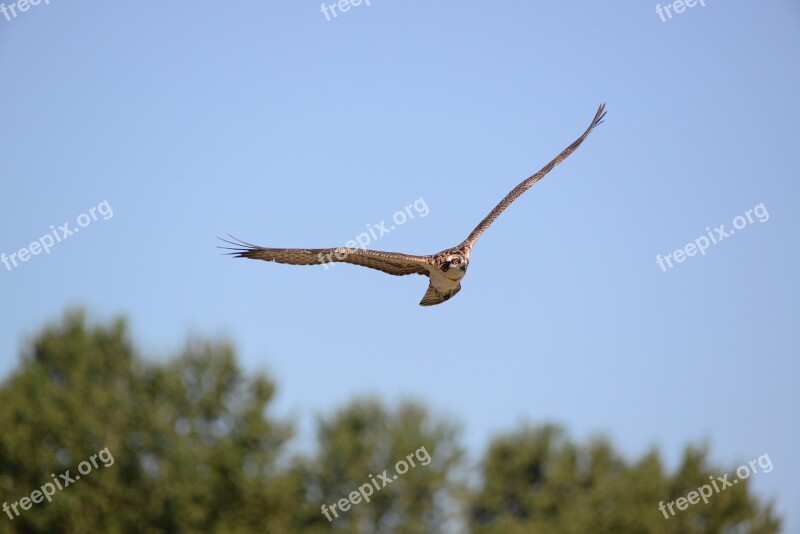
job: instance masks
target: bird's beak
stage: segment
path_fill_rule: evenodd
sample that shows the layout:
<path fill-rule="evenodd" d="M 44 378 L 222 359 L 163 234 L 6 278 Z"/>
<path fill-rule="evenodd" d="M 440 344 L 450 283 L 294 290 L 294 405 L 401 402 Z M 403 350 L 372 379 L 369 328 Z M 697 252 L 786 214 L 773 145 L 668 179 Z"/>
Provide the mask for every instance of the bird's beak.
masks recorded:
<path fill-rule="evenodd" d="M 460 269 L 465 272 L 467 268 L 467 266 L 466 265 L 462 265 L 461 267 L 460 265 Z"/>

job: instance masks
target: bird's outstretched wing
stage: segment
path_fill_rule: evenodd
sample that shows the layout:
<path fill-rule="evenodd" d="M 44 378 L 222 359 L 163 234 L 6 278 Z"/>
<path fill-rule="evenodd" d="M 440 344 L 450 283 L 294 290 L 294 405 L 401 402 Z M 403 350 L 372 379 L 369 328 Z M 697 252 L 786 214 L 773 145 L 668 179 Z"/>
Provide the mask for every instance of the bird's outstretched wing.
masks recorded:
<path fill-rule="evenodd" d="M 219 238 L 234 247 L 220 247 L 230 251 L 231 256 L 296 265 L 312 265 L 325 264 L 331 262 L 344 262 L 379 270 L 386 273 L 399 276 L 413 274 L 429 275 L 430 264 L 427 257 L 353 248 L 301 249 L 269 248 L 257 246 L 231 237 L 234 241 Z"/>
<path fill-rule="evenodd" d="M 605 104 L 601 104 L 594 118 L 588 128 L 582 135 L 539 171 L 522 182 L 511 191 L 480 223 L 472 232 L 462 244 L 470 247 L 476 242 L 479 237 L 509 205 L 523 193 L 576 150 L 594 128 L 601 123 L 605 115 Z"/>

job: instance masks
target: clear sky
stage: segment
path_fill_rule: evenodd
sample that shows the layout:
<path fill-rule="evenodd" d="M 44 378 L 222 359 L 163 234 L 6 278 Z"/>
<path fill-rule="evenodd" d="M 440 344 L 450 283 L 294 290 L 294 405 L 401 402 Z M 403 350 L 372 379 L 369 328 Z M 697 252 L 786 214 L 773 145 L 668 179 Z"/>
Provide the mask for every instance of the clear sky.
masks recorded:
<path fill-rule="evenodd" d="M 657 445 L 673 467 L 686 443 L 708 442 L 715 462 L 728 468 L 769 453 L 775 470 L 752 478 L 758 494 L 776 500 L 790 532 L 800 532 L 798 347 L 798 126 L 800 122 L 800 3 L 708 0 L 662 21 L 653 1 L 589 2 L 505 2 L 372 0 L 327 21 L 317 1 L 293 0 L 231 3 L 194 1 L 151 3 L 49 0 L 0 22 L 0 173 L 0 252 L 11 255 L 64 223 L 81 230 L 9 271 L 0 263 L 0 376 L 13 370 L 27 338 L 71 305 L 87 305 L 97 319 L 126 314 L 144 352 L 164 359 L 181 348 L 188 333 L 234 339 L 246 370 L 267 370 L 279 384 L 277 413 L 302 419 L 298 446 L 311 443 L 314 416 L 361 394 L 375 393 L 390 401 L 416 397 L 462 425 L 472 459 L 478 458 L 492 435 L 523 423 L 562 422 L 576 439 L 604 432 L 632 459 Z M 458 244 L 511 188 L 547 162 L 581 133 L 603 101 L 608 103 L 607 119 L 576 153 L 512 205 L 478 242 L 461 293 L 442 306 L 419 307 L 428 280 L 418 276 L 400 278 L 353 266 L 295 267 L 221 257 L 215 237 L 226 233 L 273 248 L 339 246 L 420 199 L 426 208 L 368 246 L 425 255 Z M 724 224 L 726 234 L 736 221 L 742 229 L 664 271 L 656 261 Z"/>

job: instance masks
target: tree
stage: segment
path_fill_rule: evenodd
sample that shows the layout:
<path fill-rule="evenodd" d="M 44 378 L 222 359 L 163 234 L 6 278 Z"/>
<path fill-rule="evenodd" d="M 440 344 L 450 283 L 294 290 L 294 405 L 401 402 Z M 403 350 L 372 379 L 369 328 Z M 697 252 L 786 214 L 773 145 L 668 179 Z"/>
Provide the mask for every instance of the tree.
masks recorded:
<path fill-rule="evenodd" d="M 709 476 L 721 475 L 727 471 L 706 466 L 706 449 L 688 447 L 678 471 L 671 476 L 665 473 L 657 452 L 653 451 L 634 463 L 626 463 L 604 439 L 596 439 L 583 446 L 573 443 L 558 426 L 548 425 L 538 428 L 528 428 L 494 439 L 482 464 L 483 486 L 471 497 L 470 524 L 475 533 L 667 533 L 714 533 L 743 531 L 762 534 L 779 532 L 780 522 L 773 514 L 771 504 L 763 505 L 751 494 L 746 480 L 709 497 L 708 504 L 700 502 L 672 515 L 666 507 L 666 517 L 659 508 L 662 502 L 670 503 L 709 482 Z"/>
<path fill-rule="evenodd" d="M 105 448 L 113 464 L 100 464 L 89 473 L 30 509 L 0 516 L 5 526 L 16 532 L 111 532 L 152 530 L 175 531 L 239 531 L 246 529 L 263 531 L 266 523 L 274 533 L 290 530 L 295 515 L 287 496 L 304 493 L 290 477 L 276 471 L 276 461 L 290 433 L 289 426 L 265 415 L 274 394 L 274 385 L 263 375 L 246 380 L 236 364 L 232 347 L 227 343 L 191 342 L 180 357 L 164 366 L 137 359 L 123 320 L 117 320 L 108 326 L 89 327 L 82 311 L 68 313 L 62 324 L 45 328 L 22 358 L 21 369 L 0 388 L 0 468 L 0 492 L 8 501 L 20 499 L 54 480 L 51 475 L 70 471 L 69 478 L 76 477 L 79 464 Z"/>
<path fill-rule="evenodd" d="M 243 376 L 230 343 L 192 340 L 176 358 L 159 363 L 140 358 L 121 318 L 104 325 L 90 325 L 82 311 L 71 311 L 60 322 L 43 328 L 23 353 L 19 369 L 0 385 L 0 532 L 308 532 L 407 533 L 470 530 L 476 533 L 608 533 L 749 532 L 763 534 L 778 532 L 779 522 L 771 508 L 754 497 L 746 480 L 665 519 L 658 505 L 684 497 L 709 481 L 709 476 L 733 472 L 707 466 L 707 449 L 688 447 L 676 473 L 666 473 L 655 450 L 635 462 L 625 462 L 607 441 L 598 438 L 584 445 L 573 443 L 558 426 L 526 427 L 492 441 L 481 467 L 481 487 L 473 491 L 464 485 L 468 472 L 456 425 L 412 401 L 390 408 L 377 399 L 362 397 L 319 419 L 317 451 L 288 458 L 285 450 L 292 433 L 290 424 L 269 414 L 276 387 L 266 375 Z"/>
<path fill-rule="evenodd" d="M 388 532 L 408 533 L 441 531 L 457 511 L 456 500 L 461 483 L 454 473 L 461 464 L 464 453 L 457 442 L 458 429 L 454 424 L 433 418 L 424 406 L 410 402 L 403 403 L 392 411 L 376 399 L 363 398 L 353 401 L 330 417 L 318 419 L 318 453 L 311 469 L 308 481 L 311 498 L 319 515 L 325 513 L 324 532 L 332 529 L 361 533 Z M 338 502 L 349 499 L 345 511 L 335 508 Z"/>

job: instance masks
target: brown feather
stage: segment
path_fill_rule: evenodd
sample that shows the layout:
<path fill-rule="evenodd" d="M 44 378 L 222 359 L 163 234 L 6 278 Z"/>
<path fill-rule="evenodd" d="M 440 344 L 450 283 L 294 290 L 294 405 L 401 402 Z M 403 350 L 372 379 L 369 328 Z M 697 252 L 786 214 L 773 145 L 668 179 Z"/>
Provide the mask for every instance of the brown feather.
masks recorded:
<path fill-rule="evenodd" d="M 430 271 L 425 267 L 429 265 L 429 257 L 415 256 L 398 253 L 369 250 L 357 248 L 295 249 L 259 247 L 239 240 L 234 241 L 222 240 L 236 247 L 221 247 L 234 252 L 229 253 L 235 257 L 254 259 L 294 265 L 317 265 L 332 262 L 343 262 L 379 270 L 386 273 L 399 276 L 414 274 L 428 275 Z"/>
<path fill-rule="evenodd" d="M 448 300 L 462 289 L 460 283 L 459 283 L 454 290 L 444 293 L 437 291 L 431 283 L 419 304 L 422 306 L 430 306 L 442 303 Z"/>

